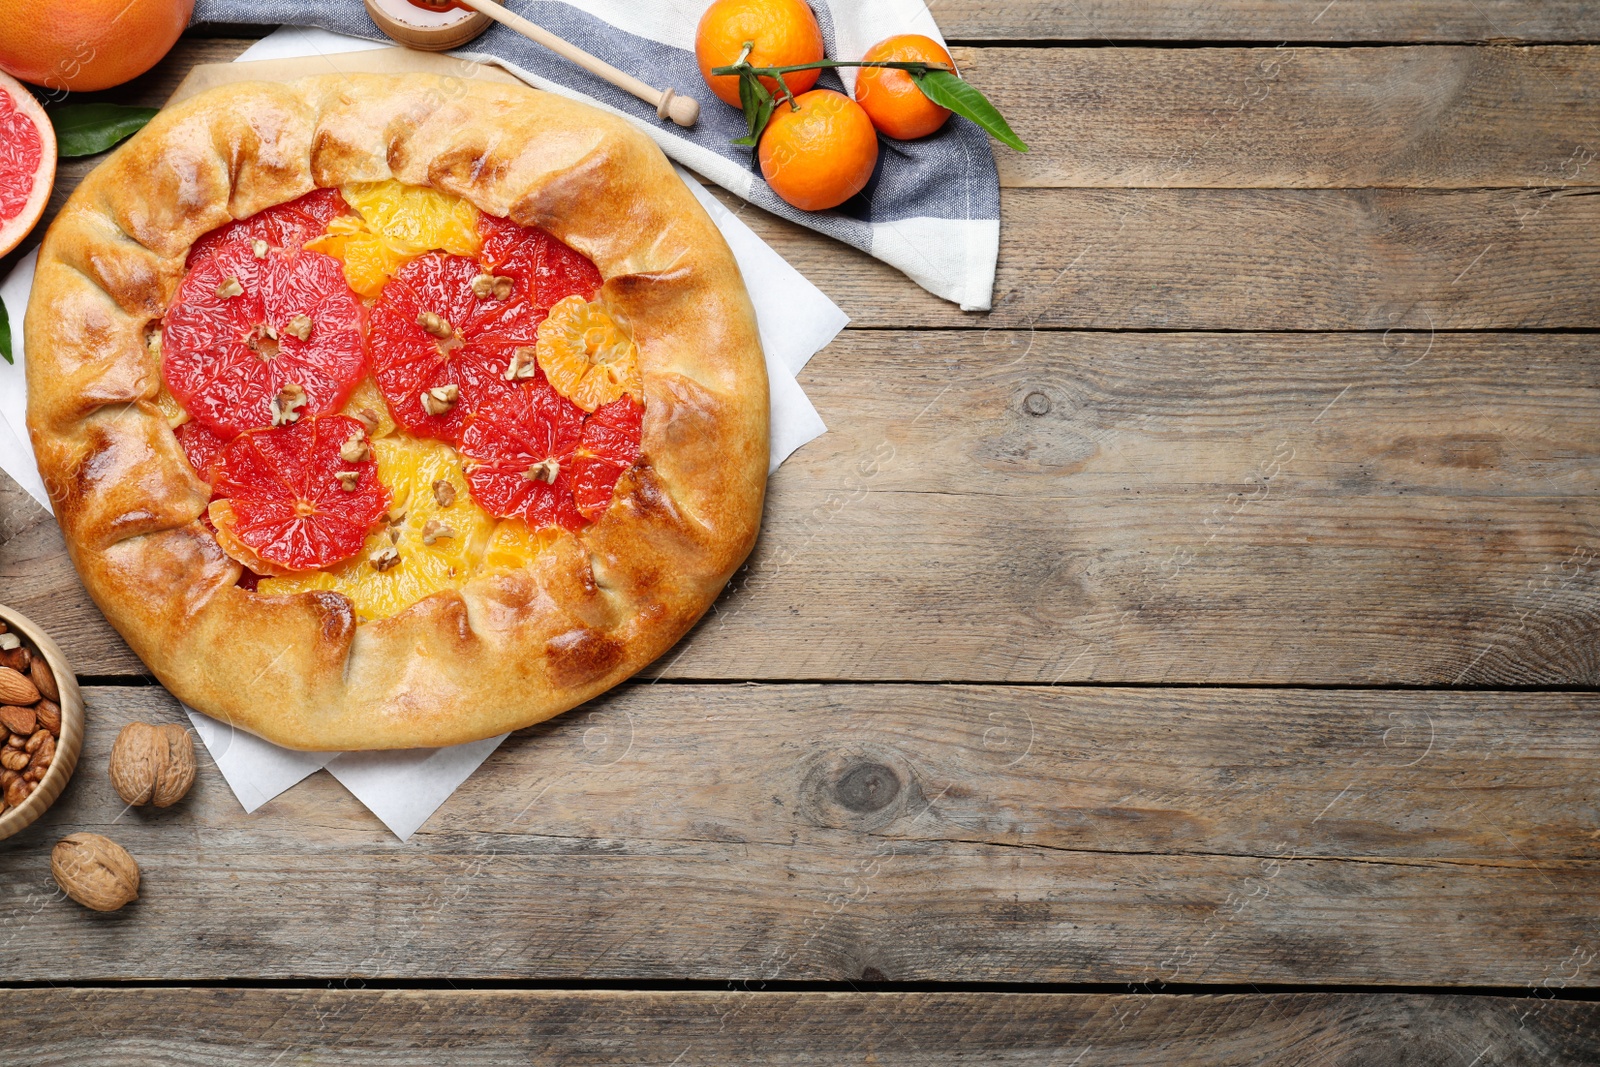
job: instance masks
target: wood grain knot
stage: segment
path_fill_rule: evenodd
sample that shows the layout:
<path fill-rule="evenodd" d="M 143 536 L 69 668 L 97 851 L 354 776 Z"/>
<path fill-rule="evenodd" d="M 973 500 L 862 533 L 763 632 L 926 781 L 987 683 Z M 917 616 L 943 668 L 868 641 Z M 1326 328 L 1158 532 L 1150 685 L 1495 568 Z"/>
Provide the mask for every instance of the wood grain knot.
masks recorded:
<path fill-rule="evenodd" d="M 1041 416 L 1048 413 L 1051 409 L 1050 399 L 1043 392 L 1033 391 L 1026 395 L 1024 402 L 1024 408 L 1030 415 Z"/>
<path fill-rule="evenodd" d="M 893 770 L 878 762 L 863 762 L 849 767 L 840 777 L 834 787 L 835 796 L 840 804 L 851 811 L 862 813 L 878 812 L 889 805 L 900 792 L 902 783 Z"/>

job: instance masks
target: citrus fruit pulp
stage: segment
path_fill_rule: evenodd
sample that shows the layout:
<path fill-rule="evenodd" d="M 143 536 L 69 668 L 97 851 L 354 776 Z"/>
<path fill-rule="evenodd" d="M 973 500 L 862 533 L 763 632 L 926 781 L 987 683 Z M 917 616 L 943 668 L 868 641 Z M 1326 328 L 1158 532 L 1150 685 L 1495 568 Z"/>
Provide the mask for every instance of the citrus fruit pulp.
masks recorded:
<path fill-rule="evenodd" d="M 445 443 L 386 436 L 372 441 L 379 481 L 390 491 L 390 521 L 369 534 L 361 552 L 334 567 L 312 573 L 264 579 L 259 589 L 263 594 L 280 595 L 315 589 L 337 591 L 349 597 L 359 615 L 370 619 L 390 616 L 422 598 L 447 589 L 460 588 L 474 572 L 495 521 L 472 500 L 462 474 L 459 456 Z M 388 562 L 384 549 L 392 547 L 396 558 Z M 434 488 L 440 482 L 449 489 Z"/>
<path fill-rule="evenodd" d="M 483 405 L 467 425 L 459 448 L 468 461 L 465 475 L 474 497 L 493 515 L 522 518 L 533 528 L 554 525 L 573 531 L 587 524 L 573 497 L 573 453 L 580 441 L 584 422 L 583 411 L 561 395 L 540 375 Z"/>
<path fill-rule="evenodd" d="M 54 178 L 57 154 L 53 128 L 39 103 L 22 85 L 7 75 L 0 74 L 0 256 L 10 251 L 30 232 L 41 216 L 49 197 Z"/>
<path fill-rule="evenodd" d="M 458 442 L 468 414 L 493 398 L 516 390 L 516 384 L 505 377 L 520 347 L 532 350 L 543 313 L 517 291 L 507 299 L 476 296 L 471 284 L 482 272 L 475 260 L 431 252 L 408 263 L 388 282 L 370 314 L 374 375 L 395 421 L 416 435 Z M 435 401 L 431 414 L 423 394 L 441 390 L 450 398 Z M 432 332 L 423 324 L 426 316 L 432 316 Z"/>
<path fill-rule="evenodd" d="M 588 521 L 594 521 L 609 508 L 616 485 L 622 474 L 636 462 L 640 453 L 643 407 L 632 396 L 624 396 L 596 410 L 584 423 L 578 447 L 572 461 L 574 501 L 578 510 Z"/>
<path fill-rule="evenodd" d="M 537 363 L 556 390 L 589 413 L 627 393 L 642 397 L 643 389 L 636 347 L 603 306 L 575 295 L 558 301 L 542 324 L 536 347 Z"/>
<path fill-rule="evenodd" d="M 199 477 L 204 481 L 210 481 L 210 466 L 228 442 L 197 421 L 191 420 L 176 427 L 173 432 L 187 459 Z"/>
<path fill-rule="evenodd" d="M 549 310 L 568 296 L 579 296 L 589 301 L 601 287 L 603 278 L 590 260 L 541 229 L 520 226 L 510 220 L 482 214 L 478 227 L 483 237 L 482 257 L 487 268 L 496 274 L 510 277 L 538 308 Z"/>
<path fill-rule="evenodd" d="M 365 430 L 359 420 L 332 414 L 286 426 L 241 433 L 226 444 L 211 465 L 213 496 L 208 512 L 220 543 L 228 554 L 257 573 L 266 575 L 316 570 L 345 560 L 361 549 L 370 530 L 388 508 L 389 493 L 378 480 L 376 465 L 370 457 L 353 462 L 341 458 L 341 450 L 353 436 L 365 441 Z M 349 490 L 337 475 L 354 471 Z"/>
<path fill-rule="evenodd" d="M 342 261 L 347 282 L 356 293 L 369 299 L 377 296 L 390 278 L 414 258 L 430 251 L 441 251 L 460 256 L 476 256 L 483 242 L 478 230 L 479 212 L 471 202 L 448 193 L 389 180 L 346 186 L 342 195 L 356 214 L 329 221 L 326 234 L 309 243 L 313 250 L 329 253 Z"/>
<path fill-rule="evenodd" d="M 318 189 L 295 200 L 268 208 L 253 215 L 227 223 L 205 234 L 193 244 L 186 263 L 191 268 L 203 257 L 212 253 L 225 244 L 235 242 L 251 245 L 254 240 L 263 240 L 271 248 L 294 251 L 321 234 L 333 220 L 348 213 L 349 207 L 337 189 Z"/>
<path fill-rule="evenodd" d="M 294 414 L 305 418 L 338 409 L 361 377 L 366 363 L 362 308 L 345 284 L 337 261 L 320 253 L 271 251 L 258 258 L 248 243 L 228 241 L 198 261 L 181 283 L 162 324 L 162 374 L 168 388 L 191 416 L 225 438 L 273 422 L 274 398 L 291 383 L 304 391 L 304 404 Z"/>

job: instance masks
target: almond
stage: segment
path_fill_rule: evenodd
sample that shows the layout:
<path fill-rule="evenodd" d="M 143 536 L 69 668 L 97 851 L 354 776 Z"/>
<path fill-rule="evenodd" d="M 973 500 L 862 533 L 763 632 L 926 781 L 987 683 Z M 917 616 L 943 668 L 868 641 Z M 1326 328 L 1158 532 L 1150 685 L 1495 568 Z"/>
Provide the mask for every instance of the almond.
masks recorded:
<path fill-rule="evenodd" d="M 38 704 L 32 709 L 35 713 L 38 725 L 47 730 L 54 736 L 59 738 L 61 730 L 61 711 L 58 705 L 48 698 L 42 698 Z"/>
<path fill-rule="evenodd" d="M 12 668 L 0 667 L 0 704 L 30 706 L 36 703 L 40 698 L 40 692 L 28 678 Z"/>
<path fill-rule="evenodd" d="M 60 702 L 60 695 L 52 669 L 43 657 L 33 657 L 29 672 L 30 679 L 38 691 L 44 698 L 56 703 Z"/>
<path fill-rule="evenodd" d="M 20 647 L 0 651 L 0 666 L 4 666 L 22 673 L 28 673 L 32 656 L 26 647 Z"/>
<path fill-rule="evenodd" d="M 7 705 L 0 707 L 0 725 L 13 734 L 32 735 L 38 728 L 35 708 Z"/>

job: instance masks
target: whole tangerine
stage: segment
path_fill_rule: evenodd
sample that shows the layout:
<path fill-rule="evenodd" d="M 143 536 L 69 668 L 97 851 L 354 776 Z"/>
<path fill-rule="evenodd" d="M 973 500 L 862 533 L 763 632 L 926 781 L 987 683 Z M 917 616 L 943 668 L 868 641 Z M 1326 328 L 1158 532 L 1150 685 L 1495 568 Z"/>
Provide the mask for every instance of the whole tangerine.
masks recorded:
<path fill-rule="evenodd" d="M 916 85 L 909 72 L 900 69 L 867 67 L 860 69 L 855 86 L 855 99 L 867 113 L 876 129 L 888 136 L 902 141 L 926 136 L 940 129 L 951 114 L 949 110 L 931 101 Z M 872 46 L 862 57 L 868 61 L 893 61 L 953 64 L 948 52 L 935 41 L 925 35 L 905 34 L 888 37 Z"/>
<path fill-rule="evenodd" d="M 865 188 L 872 175 L 878 158 L 878 143 L 872 122 L 860 105 L 841 93 L 823 89 L 800 94 L 794 108 L 780 100 L 760 141 L 758 156 L 763 176 L 775 192 L 787 202 L 803 210 L 816 211 L 836 207 Z"/>
<path fill-rule="evenodd" d="M 21 80 L 53 89 L 76 92 L 101 90 L 124 83 L 152 68 L 173 46 L 191 18 L 194 0 L 75 0 L 71 3 L 40 3 L 35 0 L 0 0 L 0 24 L 6 27 L 0 38 L 0 68 Z"/>
<path fill-rule="evenodd" d="M 737 76 L 711 76 L 711 69 L 736 63 L 746 41 L 754 44 L 747 60 L 754 66 L 786 66 L 821 61 L 824 57 L 824 42 L 816 17 L 803 0 L 716 0 L 703 14 L 696 30 L 695 51 L 701 74 L 715 95 L 732 106 L 741 106 Z M 821 73 L 814 69 L 783 76 L 791 92 L 798 94 L 813 87 Z M 763 77 L 761 81 L 774 96 L 778 91 L 776 78 Z"/>

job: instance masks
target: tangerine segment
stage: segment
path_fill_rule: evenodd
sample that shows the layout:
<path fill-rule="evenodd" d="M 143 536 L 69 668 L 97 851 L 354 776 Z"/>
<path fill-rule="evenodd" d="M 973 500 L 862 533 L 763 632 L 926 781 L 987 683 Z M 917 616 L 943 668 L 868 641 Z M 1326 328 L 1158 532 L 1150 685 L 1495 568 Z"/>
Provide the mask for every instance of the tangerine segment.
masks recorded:
<path fill-rule="evenodd" d="M 258 259 L 248 244 L 226 243 L 196 265 L 183 280 L 162 324 L 162 374 L 168 389 L 194 418 L 227 439 L 244 430 L 273 423 L 273 399 L 291 382 L 304 390 L 305 403 L 288 414 L 304 418 L 338 409 L 360 378 L 366 362 L 362 307 L 344 284 L 337 261 L 315 252 L 272 252 Z"/>
<path fill-rule="evenodd" d="M 482 273 L 474 260 L 432 252 L 407 264 L 385 288 L 371 312 L 371 338 L 375 378 L 397 423 L 415 434 L 456 443 L 471 412 L 493 399 L 516 391 L 517 384 L 505 376 L 515 360 L 528 371 L 543 312 L 515 293 L 508 299 L 475 295 L 471 283 Z M 425 406 L 424 392 L 443 389 L 444 393 Z M 526 357 L 517 357 L 519 347 L 531 350 Z"/>
<path fill-rule="evenodd" d="M 338 189 L 317 189 L 295 200 L 266 209 L 246 218 L 230 222 L 204 235 L 195 242 L 188 255 L 187 266 L 192 268 L 198 261 L 226 244 L 236 242 L 250 245 L 256 240 L 264 240 L 270 248 L 291 251 L 298 250 L 308 241 L 320 234 L 335 219 L 348 213 L 349 208 Z"/>
<path fill-rule="evenodd" d="M 468 200 L 429 188 L 406 185 L 394 180 L 345 186 L 344 196 L 358 214 L 355 218 L 334 220 L 326 235 L 311 243 L 312 248 L 342 259 L 347 280 L 353 290 L 366 298 L 376 297 L 390 278 L 415 257 L 435 249 L 459 256 L 476 256 L 483 244 L 478 230 L 479 210 Z"/>
<path fill-rule="evenodd" d="M 485 404 L 467 424 L 459 449 L 469 460 L 465 475 L 474 497 L 493 515 L 522 518 L 534 529 L 555 525 L 573 531 L 587 524 L 574 501 L 572 483 L 572 455 L 582 436 L 583 412 L 557 393 L 541 376 Z"/>
<path fill-rule="evenodd" d="M 485 214 L 479 218 L 479 229 L 483 239 L 482 257 L 487 268 L 495 274 L 510 277 L 536 306 L 548 310 L 565 297 L 576 295 L 586 300 L 592 299 L 603 283 L 600 272 L 588 258 L 541 229 L 520 226 L 509 220 Z"/>
<path fill-rule="evenodd" d="M 585 422 L 577 451 L 573 459 L 573 488 L 576 507 L 587 520 L 594 521 L 609 508 L 618 479 L 639 459 L 642 428 L 643 406 L 630 396 L 625 396 L 598 409 Z"/>
<path fill-rule="evenodd" d="M 506 518 L 496 524 L 485 548 L 484 565 L 489 568 L 514 570 L 523 568 L 535 557 L 553 547 L 565 533 L 558 527 L 532 528 L 521 518 Z"/>
<path fill-rule="evenodd" d="M 558 302 L 542 325 L 536 347 L 538 364 L 556 390 L 590 413 L 627 393 L 642 398 L 643 388 L 636 346 L 602 305 L 573 295 Z"/>
<path fill-rule="evenodd" d="M 374 438 L 386 437 L 395 433 L 396 425 L 389 413 L 385 399 L 372 378 L 368 376 L 363 378 L 350 395 L 340 413 L 358 419 L 368 426 L 370 436 Z"/>
<path fill-rule="evenodd" d="M 349 462 L 340 455 L 350 439 L 366 440 L 362 423 L 342 415 L 306 419 L 293 425 L 242 433 L 227 443 L 210 467 L 214 498 L 208 510 L 220 544 L 228 554 L 257 573 L 278 575 L 315 570 L 345 560 L 360 550 L 370 529 L 387 510 L 390 493 L 380 482 L 371 457 Z"/>
<path fill-rule="evenodd" d="M 309 574 L 270 578 L 260 584 L 261 593 L 276 595 L 328 589 L 348 596 L 358 614 L 367 619 L 385 618 L 434 593 L 462 587 L 476 570 L 495 522 L 470 496 L 455 451 L 445 444 L 395 436 L 372 441 L 379 479 L 391 493 L 390 515 L 394 521 L 370 533 L 361 553 L 329 569 Z"/>
<path fill-rule="evenodd" d="M 174 429 L 175 436 L 191 466 L 201 480 L 210 482 L 210 466 L 220 454 L 227 442 L 200 423 L 191 420 L 180 425 Z"/>

